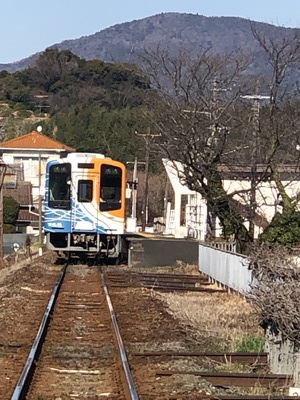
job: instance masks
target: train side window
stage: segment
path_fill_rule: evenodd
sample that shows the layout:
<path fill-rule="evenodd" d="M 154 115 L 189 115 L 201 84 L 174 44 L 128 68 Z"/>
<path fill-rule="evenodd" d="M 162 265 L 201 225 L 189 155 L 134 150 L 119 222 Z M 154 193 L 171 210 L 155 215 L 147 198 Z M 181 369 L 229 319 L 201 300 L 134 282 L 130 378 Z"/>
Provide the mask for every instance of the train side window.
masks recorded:
<path fill-rule="evenodd" d="M 121 208 L 121 204 L 122 196 L 121 198 L 122 188 L 122 172 L 121 168 L 107 164 L 103 164 L 101 168 L 100 196 L 100 211 L 104 211 L 117 210 Z"/>
<path fill-rule="evenodd" d="M 79 180 L 78 183 L 78 202 L 91 202 L 93 197 L 93 181 L 91 180 Z"/>

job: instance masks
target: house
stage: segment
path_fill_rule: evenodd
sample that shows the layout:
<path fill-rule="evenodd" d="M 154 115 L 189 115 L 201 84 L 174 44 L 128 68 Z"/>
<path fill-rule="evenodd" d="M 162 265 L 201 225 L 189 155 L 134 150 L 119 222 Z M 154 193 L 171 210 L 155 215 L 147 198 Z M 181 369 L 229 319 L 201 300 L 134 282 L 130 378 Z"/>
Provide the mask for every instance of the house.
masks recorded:
<path fill-rule="evenodd" d="M 3 195 L 8 196 L 10 195 L 16 199 L 21 206 L 19 217 L 19 225 L 36 225 L 36 220 L 39 214 L 39 205 L 40 195 L 43 200 L 45 193 L 45 174 L 47 162 L 55 159 L 65 157 L 68 153 L 76 151 L 75 149 L 60 142 L 41 133 L 41 129 L 38 131 L 33 131 L 27 134 L 0 143 L 0 156 L 2 160 L 7 166 L 7 170 L 4 180 Z"/>
<path fill-rule="evenodd" d="M 210 214 L 205 201 L 199 193 L 192 191 L 185 185 L 182 165 L 178 162 L 164 159 L 163 163 L 174 192 L 174 200 L 173 204 L 169 203 L 167 207 L 166 224 L 166 232 L 173 235 L 178 238 L 191 237 L 204 240 L 208 237 L 215 238 L 222 237 L 222 230 L 218 218 Z M 275 184 L 270 178 L 263 165 L 256 165 L 256 174 L 257 182 L 255 192 L 255 202 L 256 208 L 252 219 L 254 223 L 254 237 L 257 238 L 260 233 L 266 228 L 276 213 L 281 211 L 280 198 Z M 240 210 L 245 220 L 245 226 L 249 228 L 250 215 L 249 206 L 251 199 L 251 171 L 252 165 L 244 165 L 235 166 L 220 166 L 220 171 L 223 181 L 223 187 L 228 194 L 232 194 L 233 198 L 240 204 Z M 278 166 L 282 182 L 288 196 L 295 199 L 300 191 L 300 174 L 299 165 L 283 164 Z"/>
<path fill-rule="evenodd" d="M 20 207 L 17 221 L 16 222 L 16 232 L 21 233 L 26 233 L 28 229 L 26 228 L 30 226 L 34 229 L 38 229 L 38 210 L 35 210 L 32 199 L 32 186 L 30 182 L 24 181 L 23 167 L 19 164 L 14 165 L 6 165 L 6 170 L 4 179 L 3 184 L 3 197 L 12 197 L 19 203 Z"/>

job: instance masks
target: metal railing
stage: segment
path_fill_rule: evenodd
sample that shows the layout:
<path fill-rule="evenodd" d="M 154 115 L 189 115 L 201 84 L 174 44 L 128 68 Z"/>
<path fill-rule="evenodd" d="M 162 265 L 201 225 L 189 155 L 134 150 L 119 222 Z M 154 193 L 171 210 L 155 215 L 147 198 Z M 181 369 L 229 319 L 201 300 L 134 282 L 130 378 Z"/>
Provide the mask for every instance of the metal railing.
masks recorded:
<path fill-rule="evenodd" d="M 249 261 L 246 256 L 245 256 L 219 248 L 212 244 L 200 242 L 199 245 L 199 271 L 209 276 L 210 280 L 242 294 L 249 292 L 251 282 L 253 281 L 252 272 L 249 267 Z M 226 248 L 225 244 L 223 247 Z"/>

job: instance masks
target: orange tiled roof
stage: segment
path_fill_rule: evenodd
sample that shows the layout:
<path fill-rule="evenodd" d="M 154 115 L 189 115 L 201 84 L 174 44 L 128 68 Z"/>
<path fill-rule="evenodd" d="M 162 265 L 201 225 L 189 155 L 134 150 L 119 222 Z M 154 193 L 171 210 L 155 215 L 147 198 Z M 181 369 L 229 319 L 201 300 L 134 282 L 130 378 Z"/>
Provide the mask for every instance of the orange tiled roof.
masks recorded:
<path fill-rule="evenodd" d="M 66 150 L 71 152 L 76 151 L 76 149 L 66 145 L 54 139 L 48 137 L 36 131 L 32 131 L 32 132 L 16 138 L 9 140 L 0 143 L 0 148 L 29 149 L 49 149 L 62 150 Z"/>

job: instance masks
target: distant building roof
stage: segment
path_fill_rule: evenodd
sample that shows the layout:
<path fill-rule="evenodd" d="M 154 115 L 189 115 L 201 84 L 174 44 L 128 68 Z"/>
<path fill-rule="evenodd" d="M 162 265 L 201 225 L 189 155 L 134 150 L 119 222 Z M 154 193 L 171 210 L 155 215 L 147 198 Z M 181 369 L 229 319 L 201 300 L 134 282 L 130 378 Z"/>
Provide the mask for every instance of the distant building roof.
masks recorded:
<path fill-rule="evenodd" d="M 0 150 L 5 148 L 6 149 L 23 149 L 21 150 L 30 149 L 40 149 L 59 150 L 73 152 L 77 150 L 72 147 L 66 145 L 37 131 L 33 131 L 29 133 L 0 143 Z"/>

